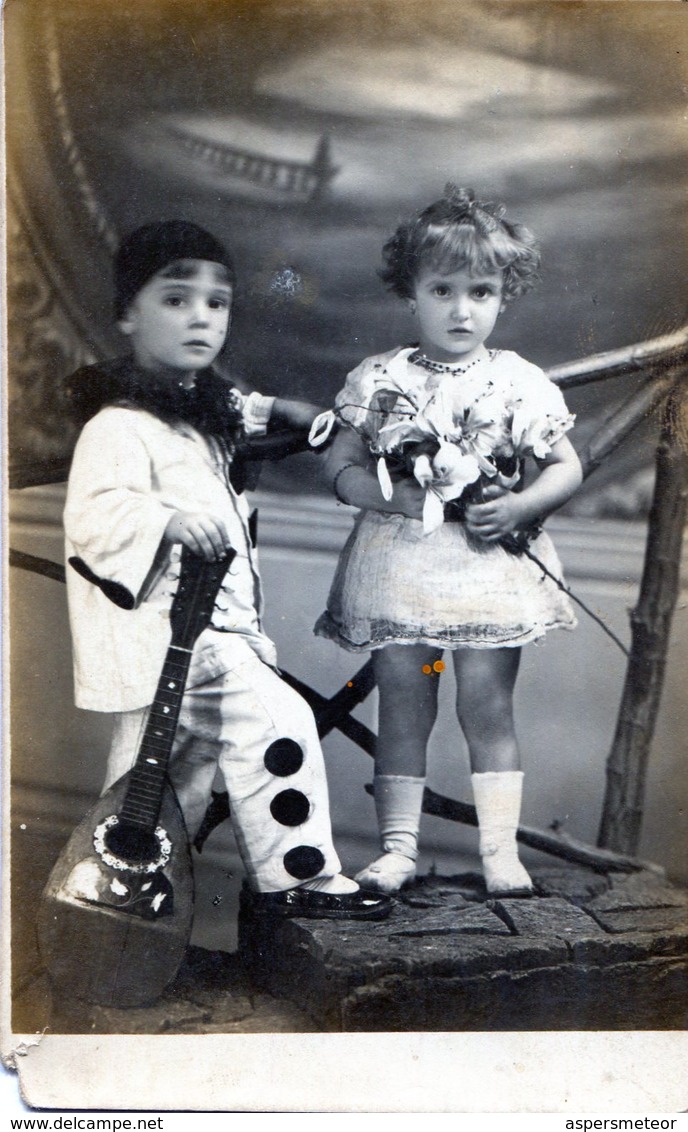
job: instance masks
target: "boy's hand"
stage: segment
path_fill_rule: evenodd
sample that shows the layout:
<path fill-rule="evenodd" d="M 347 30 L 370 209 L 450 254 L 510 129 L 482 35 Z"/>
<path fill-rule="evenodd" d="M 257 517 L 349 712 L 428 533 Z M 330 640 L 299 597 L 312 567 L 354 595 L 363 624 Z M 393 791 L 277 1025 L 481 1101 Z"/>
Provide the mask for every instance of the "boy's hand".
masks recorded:
<path fill-rule="evenodd" d="M 230 549 L 230 542 L 224 522 L 210 514 L 176 511 L 169 520 L 164 532 L 166 538 L 173 542 L 179 542 L 188 547 L 193 553 L 209 561 L 220 560 Z"/>
<path fill-rule="evenodd" d="M 528 522 L 530 518 L 525 512 L 518 495 L 495 484 L 489 484 L 484 490 L 485 503 L 469 505 L 466 509 L 465 524 L 469 533 L 487 542 L 497 541 L 502 537 Z"/>

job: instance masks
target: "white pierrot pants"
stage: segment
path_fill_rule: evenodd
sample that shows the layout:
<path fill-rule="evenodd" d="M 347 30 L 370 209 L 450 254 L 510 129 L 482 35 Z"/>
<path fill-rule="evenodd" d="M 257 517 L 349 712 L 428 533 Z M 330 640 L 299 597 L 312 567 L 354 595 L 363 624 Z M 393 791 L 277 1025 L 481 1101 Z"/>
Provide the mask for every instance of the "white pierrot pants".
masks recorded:
<path fill-rule="evenodd" d="M 246 658 L 223 675 L 186 689 L 168 772 L 192 840 L 199 828 L 211 797 L 214 778 L 218 768 L 224 777 L 236 839 L 251 887 L 262 892 L 287 890 L 316 877 L 334 876 L 342 870 L 332 839 L 325 765 L 313 714 L 304 700 L 248 648 Z M 132 767 L 149 708 L 116 714 L 103 792 Z"/>

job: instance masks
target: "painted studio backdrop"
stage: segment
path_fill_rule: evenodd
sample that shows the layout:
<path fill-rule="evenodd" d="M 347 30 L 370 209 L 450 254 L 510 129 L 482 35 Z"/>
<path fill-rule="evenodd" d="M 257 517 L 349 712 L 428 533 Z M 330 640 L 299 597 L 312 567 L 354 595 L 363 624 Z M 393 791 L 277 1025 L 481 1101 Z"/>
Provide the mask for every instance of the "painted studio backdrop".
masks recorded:
<path fill-rule="evenodd" d="M 676 3 L 522 3 L 440 0 L 11 0 L 6 6 L 9 290 L 8 355 L 12 546 L 60 562 L 64 470 L 74 439 L 65 414 L 60 381 L 78 365 L 123 351 L 110 311 L 110 262 L 120 236 L 150 220 L 183 216 L 208 228 L 234 248 L 240 282 L 230 341 L 221 364 L 241 386 L 330 404 L 346 373 L 365 356 L 409 342 L 414 332 L 404 305 L 386 293 L 376 274 L 382 244 L 403 216 L 441 195 L 446 180 L 473 187 L 480 197 L 502 201 L 541 238 L 544 268 L 540 289 L 507 309 L 492 341 L 547 367 L 676 332 L 685 324 L 685 8 Z M 65 589 L 52 579 L 12 571 L 13 795 L 18 861 L 32 861 L 22 881 L 37 896 L 51 855 L 101 786 L 108 735 L 102 718 L 73 711 Z M 578 839 L 595 841 L 609 751 L 625 672 L 625 657 L 583 612 L 578 630 L 526 650 L 517 709 L 527 784 L 523 821 L 541 828 L 557 822 Z M 257 496 L 268 631 L 275 637 L 283 667 L 330 696 L 360 663 L 312 633 L 353 515 L 328 497 L 316 456 L 304 454 L 264 467 Z M 597 471 L 551 527 L 571 586 L 625 639 L 641 572 L 658 426 L 653 416 Z M 641 854 L 685 878 L 685 682 L 688 636 L 679 600 L 650 767 Z M 339 734 L 325 741 L 336 833 L 347 872 L 367 862 L 375 841 L 370 758 Z M 443 692 L 447 709 L 432 739 L 430 785 L 453 797 L 469 797 L 467 756 L 453 737 L 450 677 Z M 579 450 L 637 382 L 626 375 L 566 393 L 578 423 L 571 437 Z M 421 865 L 455 871 L 477 861 L 475 831 L 427 817 Z M 230 904 L 239 882 L 218 867 L 207 890 L 221 895 L 194 928 L 207 946 L 231 945 Z M 232 834 L 222 826 L 208 845 L 202 868 L 210 875 Z M 373 725 L 374 696 L 358 713 Z"/>

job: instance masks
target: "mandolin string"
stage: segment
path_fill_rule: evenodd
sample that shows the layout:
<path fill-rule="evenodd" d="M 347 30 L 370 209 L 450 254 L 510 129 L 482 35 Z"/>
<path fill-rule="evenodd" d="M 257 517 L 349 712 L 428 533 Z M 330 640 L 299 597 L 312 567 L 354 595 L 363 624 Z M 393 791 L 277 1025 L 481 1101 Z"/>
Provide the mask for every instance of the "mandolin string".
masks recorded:
<path fill-rule="evenodd" d="M 152 828 L 159 818 L 159 786 L 166 775 L 179 717 L 190 661 L 185 649 L 183 658 L 177 661 L 172 654 L 176 646 L 171 646 L 159 680 L 157 690 L 147 721 L 122 808 L 128 819 Z M 176 686 L 173 692 L 170 688 L 171 681 Z"/>

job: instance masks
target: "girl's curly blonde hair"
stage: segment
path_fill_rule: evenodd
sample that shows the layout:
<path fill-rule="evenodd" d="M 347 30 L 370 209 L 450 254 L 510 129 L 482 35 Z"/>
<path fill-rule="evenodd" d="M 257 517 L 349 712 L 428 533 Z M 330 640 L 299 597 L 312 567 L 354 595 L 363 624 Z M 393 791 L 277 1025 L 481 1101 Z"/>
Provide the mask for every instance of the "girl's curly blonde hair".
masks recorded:
<path fill-rule="evenodd" d="M 538 279 L 540 256 L 534 235 L 524 226 L 506 219 L 504 205 L 476 200 L 471 190 L 447 183 L 444 198 L 435 202 L 408 222 L 401 224 L 384 246 L 382 254 L 386 265 L 378 273 L 392 292 L 403 298 L 413 298 L 417 276 L 421 269 L 429 267 L 443 274 L 465 269 L 476 275 L 503 273 L 503 298 L 507 302 L 533 289 Z"/>

